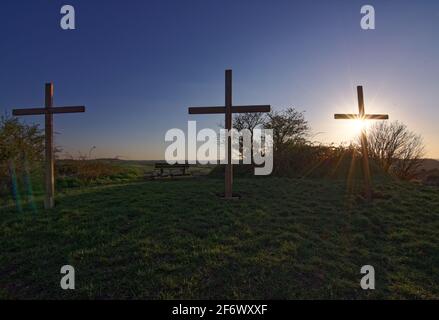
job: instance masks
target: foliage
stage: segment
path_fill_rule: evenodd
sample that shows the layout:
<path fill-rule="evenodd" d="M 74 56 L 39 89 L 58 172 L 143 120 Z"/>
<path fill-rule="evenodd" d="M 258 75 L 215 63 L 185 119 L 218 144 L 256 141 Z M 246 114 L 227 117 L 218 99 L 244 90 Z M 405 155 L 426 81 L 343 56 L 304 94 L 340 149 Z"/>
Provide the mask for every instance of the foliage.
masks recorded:
<path fill-rule="evenodd" d="M 37 165 L 43 159 L 44 153 L 44 135 L 38 125 L 32 125 L 21 123 L 16 117 L 0 116 L 0 195 L 9 193 L 11 182 L 11 175 L 14 174 L 20 179 L 25 173 L 25 171 L 33 169 L 32 164 Z"/>
<path fill-rule="evenodd" d="M 241 132 L 243 130 L 250 130 L 250 138 L 252 142 L 250 149 L 244 149 L 248 146 L 244 146 L 243 139 L 240 139 L 239 144 L 240 155 L 242 160 L 244 160 L 246 154 L 250 154 L 250 163 L 253 163 L 253 152 L 255 147 L 253 139 L 254 135 L 254 129 L 258 128 L 263 127 L 266 122 L 266 115 L 263 113 L 243 113 L 235 115 L 233 122 L 233 128 Z"/>
<path fill-rule="evenodd" d="M 262 127 L 273 130 L 274 154 L 274 176 L 294 177 L 310 174 L 316 176 L 337 176 L 341 175 L 346 177 L 359 174 L 360 170 L 357 164 L 361 155 L 359 144 L 352 144 L 348 147 L 317 145 L 308 141 L 310 128 L 303 112 L 299 112 L 292 107 L 282 111 L 274 111 L 266 115 L 261 113 L 236 115 L 234 119 L 234 128 L 239 130 L 246 129 L 252 130 L 257 127 Z M 391 123 L 387 122 L 381 122 L 374 125 L 368 132 L 368 144 L 371 168 L 380 173 L 390 174 L 403 179 L 410 179 L 415 177 L 421 164 L 424 147 L 421 137 L 408 129 L 406 125 L 396 121 Z M 247 167 L 242 173 L 245 177 L 251 168 Z M 244 151 L 241 142 L 241 154 Z M 212 173 L 217 176 L 216 170 Z M 377 169 L 377 165 L 382 169 Z"/>
<path fill-rule="evenodd" d="M 100 161 L 90 160 L 61 160 L 63 161 L 58 161 L 57 170 L 59 178 L 66 177 L 74 177 L 82 181 L 86 184 L 97 179 L 109 176 L 116 175 L 122 171 L 119 167 L 110 165 Z"/>
<path fill-rule="evenodd" d="M 275 153 L 274 164 L 274 174 L 277 176 L 291 177 L 310 176 L 327 177 L 331 175 L 331 171 L 335 171 L 340 159 L 344 158 L 347 154 L 351 157 L 355 156 L 356 149 L 347 149 L 342 146 L 337 147 L 320 145 L 313 145 L 309 143 L 303 143 L 299 144 L 287 144 Z"/>
<path fill-rule="evenodd" d="M 370 156 L 378 162 L 385 172 L 393 174 L 399 178 L 408 179 L 413 178 L 418 170 L 421 164 L 424 151 L 424 147 L 421 136 L 416 134 L 408 129 L 407 126 L 397 121 L 393 122 L 381 122 L 374 125 L 368 131 L 368 145 Z"/>
<path fill-rule="evenodd" d="M 265 116 L 263 113 L 249 114 L 240 114 L 234 117 L 234 127 L 238 130 L 246 129 L 253 130 L 254 128 L 261 127 L 268 129 L 273 129 L 274 141 L 274 162 L 273 175 L 281 177 L 301 177 L 305 176 L 320 177 L 341 177 L 346 179 L 356 177 L 362 177 L 362 171 L 360 163 L 361 153 L 359 146 L 354 143 L 346 147 L 341 145 L 337 146 L 331 145 L 316 144 L 309 141 L 310 128 L 303 112 L 299 112 L 293 108 L 289 108 L 283 111 L 274 111 Z M 251 176 L 254 168 L 250 165 L 241 165 L 235 167 L 235 176 L 246 177 Z M 215 177 L 219 177 L 223 175 L 223 166 L 219 166 L 212 171 L 211 176 Z M 371 166 L 375 174 L 382 174 L 382 170 L 378 169 L 373 158 L 370 160 Z M 243 153 L 242 145 L 241 147 L 241 153 Z"/>
<path fill-rule="evenodd" d="M 268 114 L 258 113 L 239 114 L 234 117 L 233 127 L 239 131 L 246 129 L 250 130 L 252 142 L 253 140 L 253 130 L 260 127 L 273 130 L 273 143 L 275 166 L 280 167 L 288 154 L 288 149 L 289 151 L 297 145 L 304 145 L 310 129 L 308 123 L 305 119 L 304 112 L 300 112 L 291 107 L 281 111 L 273 111 Z M 240 141 L 240 152 L 242 156 L 249 150 L 245 150 L 241 139 Z M 262 146 L 255 146 L 258 150 L 264 147 Z M 253 155 L 253 150 L 250 150 L 252 157 Z M 256 148 L 255 147 L 252 143 L 252 148 Z M 253 164 L 253 158 L 251 160 Z M 277 164 L 275 162 L 279 160 Z"/>
<path fill-rule="evenodd" d="M 77 187 L 93 184 L 107 184 L 133 181 L 142 177 L 142 171 L 136 168 L 124 167 L 108 161 L 95 159 L 91 160 L 84 156 L 80 155 L 79 159 L 66 159 L 57 161 L 57 186 L 62 189 L 64 188 Z"/>
<path fill-rule="evenodd" d="M 38 161 L 42 160 L 44 151 L 44 134 L 37 124 L 30 125 L 21 123 L 17 118 L 13 117 L 1 116 L 0 119 L 0 161 L 15 160 L 20 160 L 24 153 L 29 161 Z"/>
<path fill-rule="evenodd" d="M 251 131 L 258 127 L 262 126 L 265 122 L 266 121 L 264 113 L 241 113 L 243 114 L 238 114 L 234 117 L 233 122 L 233 128 L 238 129 L 236 130 L 240 131 L 244 129 L 247 129 Z"/>
<path fill-rule="evenodd" d="M 300 112 L 291 107 L 283 111 L 273 111 L 266 116 L 268 118 L 264 125 L 265 129 L 273 129 L 273 145 L 275 153 L 280 150 L 292 145 L 304 143 L 309 132 L 310 128 L 304 116 L 304 112 Z"/>

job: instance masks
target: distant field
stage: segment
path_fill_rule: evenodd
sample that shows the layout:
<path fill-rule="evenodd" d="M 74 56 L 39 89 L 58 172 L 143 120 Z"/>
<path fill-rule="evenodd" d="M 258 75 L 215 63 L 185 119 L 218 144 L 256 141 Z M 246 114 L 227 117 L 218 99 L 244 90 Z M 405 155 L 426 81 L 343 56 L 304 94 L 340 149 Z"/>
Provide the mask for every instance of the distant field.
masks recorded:
<path fill-rule="evenodd" d="M 0 208 L 0 298 L 14 299 L 18 298 L 177 299 L 213 299 L 217 298 L 244 299 L 288 299 L 339 298 L 343 299 L 416 298 L 439 299 L 439 188 L 383 180 L 379 189 L 387 198 L 368 204 L 353 196 L 348 195 L 344 181 L 303 179 L 267 178 L 235 179 L 236 191 L 244 196 L 238 201 L 219 200 L 214 193 L 222 191 L 223 181 L 215 179 L 200 177 L 185 180 L 152 181 L 74 189 L 68 190 L 58 197 L 56 210 L 34 213 L 28 211 L 18 215 L 13 207 Z M 374 265 L 377 279 L 375 292 L 360 290 L 360 267 L 367 264 Z M 67 292 L 60 289 L 60 266 L 72 264 L 76 270 L 76 290 Z"/>
<path fill-rule="evenodd" d="M 155 163 L 165 161 L 145 160 L 129 160 L 107 159 L 79 160 L 64 159 L 56 161 L 55 170 L 55 175 L 56 181 L 55 186 L 58 193 L 64 193 L 74 189 L 86 187 L 110 185 L 139 182 L 150 180 L 153 175 L 157 175 L 159 170 L 155 169 Z M 30 177 L 32 188 L 32 194 L 37 197 L 41 197 L 44 193 L 44 182 L 43 163 L 34 164 Z M 209 175 L 215 166 L 209 165 L 192 164 L 187 172 L 193 177 L 204 176 Z M 8 189 L 2 193 L 0 188 L 0 208 L 5 205 L 9 205 L 14 203 L 11 190 Z M 29 189 L 24 180 L 22 175 L 18 175 L 18 187 L 20 198 L 25 199 L 29 194 Z M 173 179 L 166 170 L 164 179 Z M 173 171 L 174 174 L 179 172 Z"/>
<path fill-rule="evenodd" d="M 95 161 L 100 162 L 114 166 L 137 171 L 140 177 L 143 174 L 150 173 L 154 171 L 154 167 L 155 163 L 166 162 L 163 160 L 130 160 L 108 159 L 97 159 L 95 160 L 87 160 L 90 161 Z M 189 172 L 195 174 L 195 175 L 200 174 L 207 174 L 212 169 L 212 165 L 201 165 L 195 164 L 197 165 L 191 165 Z M 60 160 L 60 162 L 67 161 L 65 160 Z"/>

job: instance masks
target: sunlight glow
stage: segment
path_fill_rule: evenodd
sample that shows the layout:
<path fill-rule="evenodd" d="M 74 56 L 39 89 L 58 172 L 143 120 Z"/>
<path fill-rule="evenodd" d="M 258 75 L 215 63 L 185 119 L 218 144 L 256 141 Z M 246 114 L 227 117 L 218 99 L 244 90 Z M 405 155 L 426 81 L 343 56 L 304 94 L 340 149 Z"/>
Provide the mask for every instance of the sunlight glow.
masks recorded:
<path fill-rule="evenodd" d="M 367 129 L 368 125 L 368 121 L 359 119 L 354 119 L 352 123 L 353 127 L 353 129 L 354 133 L 358 134 L 362 132 L 360 131 Z"/>

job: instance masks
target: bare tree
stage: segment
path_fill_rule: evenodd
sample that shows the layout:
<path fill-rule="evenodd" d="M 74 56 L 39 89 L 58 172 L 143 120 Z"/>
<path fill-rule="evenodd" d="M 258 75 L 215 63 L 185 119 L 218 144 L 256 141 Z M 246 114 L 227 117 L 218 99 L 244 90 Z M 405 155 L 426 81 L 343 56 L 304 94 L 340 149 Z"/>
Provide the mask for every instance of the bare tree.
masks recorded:
<path fill-rule="evenodd" d="M 273 136 L 274 150 L 280 150 L 287 144 L 294 144 L 306 142 L 306 136 L 308 135 L 310 128 L 304 116 L 304 112 L 299 112 L 293 108 L 289 108 L 284 111 L 278 112 L 274 111 L 268 114 L 268 120 L 265 124 L 265 128 L 273 130 Z"/>
<path fill-rule="evenodd" d="M 403 179 L 411 178 L 415 174 L 421 163 L 421 159 L 424 153 L 424 147 L 421 136 L 416 134 L 408 129 L 407 126 L 397 121 L 393 122 L 381 122 L 374 125 L 368 130 L 368 146 L 370 155 L 381 167 L 387 173 L 391 173 Z"/>
<path fill-rule="evenodd" d="M 234 117 L 233 122 L 233 128 L 239 131 L 246 129 L 250 130 L 251 136 L 251 140 L 253 143 L 253 134 L 254 134 L 253 130 L 259 127 L 263 126 L 266 120 L 266 115 L 263 113 L 241 113 L 243 114 L 238 114 Z M 244 146 L 242 138 L 239 142 L 239 149 L 241 157 L 243 157 L 245 153 Z M 258 146 L 253 146 L 252 142 L 250 151 L 251 159 L 251 163 L 253 163 L 253 148 Z"/>
<path fill-rule="evenodd" d="M 263 113 L 241 113 L 243 114 L 238 114 L 234 117 L 233 122 L 233 128 L 237 129 L 239 131 L 246 129 L 252 131 L 256 128 L 263 125 L 265 122 L 265 114 Z"/>
<path fill-rule="evenodd" d="M 412 134 L 408 140 L 405 144 L 405 148 L 401 148 L 401 150 L 398 155 L 398 159 L 395 163 L 393 167 L 393 172 L 398 176 L 406 179 L 413 178 L 419 169 L 422 163 L 422 159 L 425 150 L 421 136 Z"/>

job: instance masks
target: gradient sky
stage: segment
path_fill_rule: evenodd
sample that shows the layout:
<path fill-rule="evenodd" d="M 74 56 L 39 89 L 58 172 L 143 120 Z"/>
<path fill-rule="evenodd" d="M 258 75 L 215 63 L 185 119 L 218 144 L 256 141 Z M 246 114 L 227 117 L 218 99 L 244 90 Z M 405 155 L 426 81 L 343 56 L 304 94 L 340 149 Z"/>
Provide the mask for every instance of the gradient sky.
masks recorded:
<path fill-rule="evenodd" d="M 143 0 L 113 1 L 1 0 L 0 5 L 0 113 L 11 112 L 13 107 L 43 106 L 44 100 L 44 82 L 53 81 L 55 85 L 55 105 L 86 105 L 87 113 L 55 116 L 56 143 L 76 157 L 80 151 L 85 155 L 92 146 L 97 146 L 92 156 L 103 157 L 121 156 L 127 159 L 163 159 L 166 146 L 164 138 L 167 129 L 180 128 L 186 131 L 188 120 L 197 120 L 199 128 L 216 128 L 223 120 L 222 116 L 188 116 L 187 106 L 224 104 L 224 69 L 234 69 L 234 104 L 271 104 L 276 111 L 291 106 L 305 111 L 316 140 L 326 143 L 351 141 L 356 131 L 348 121 L 333 121 L 333 114 L 358 112 L 355 85 L 364 85 L 366 113 L 389 113 L 392 120 L 399 120 L 424 137 L 429 157 L 439 158 L 439 105 L 437 97 L 439 90 L 439 1 L 369 0 L 294 1 L 224 0 Z M 76 30 L 66 32 L 59 27 L 62 4 L 72 4 L 76 10 Z M 361 5 L 373 4 L 376 11 L 376 30 L 363 31 L 360 27 Z M 43 116 L 23 118 L 27 122 L 43 123 Z"/>

